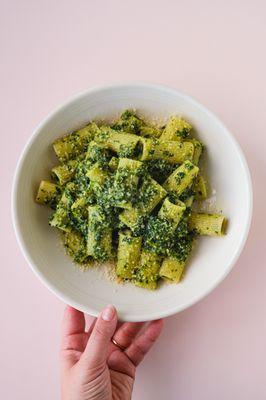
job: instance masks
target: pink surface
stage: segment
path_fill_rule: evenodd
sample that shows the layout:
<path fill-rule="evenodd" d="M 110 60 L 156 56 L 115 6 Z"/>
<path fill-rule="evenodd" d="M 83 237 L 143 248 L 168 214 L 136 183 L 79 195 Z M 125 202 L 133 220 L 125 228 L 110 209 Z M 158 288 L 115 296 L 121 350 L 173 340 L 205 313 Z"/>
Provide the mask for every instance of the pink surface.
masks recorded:
<path fill-rule="evenodd" d="M 264 244 L 266 216 L 265 207 L 265 184 L 266 162 L 265 154 L 266 98 L 265 71 L 266 4 L 263 0 L 201 1 L 113 1 L 50 1 L 8 1 L 2 0 L 0 5 L 1 75 L 1 165 L 1 223 L 2 263 L 0 300 L 1 316 L 0 399 L 59 399 L 58 355 L 60 323 L 64 306 L 35 277 L 24 260 L 16 243 L 10 217 L 10 193 L 12 177 L 19 154 L 32 131 L 42 118 L 71 96 L 94 85 L 124 80 L 146 80 L 173 86 L 193 96 L 216 113 L 234 133 L 245 153 L 251 170 L 255 194 L 253 223 L 247 244 L 234 270 L 212 294 L 189 310 L 167 319 L 165 330 L 159 342 L 139 369 L 133 399 L 174 400 L 251 399 L 262 400 L 266 398 L 265 373 L 266 346 L 265 287 L 266 277 Z"/>

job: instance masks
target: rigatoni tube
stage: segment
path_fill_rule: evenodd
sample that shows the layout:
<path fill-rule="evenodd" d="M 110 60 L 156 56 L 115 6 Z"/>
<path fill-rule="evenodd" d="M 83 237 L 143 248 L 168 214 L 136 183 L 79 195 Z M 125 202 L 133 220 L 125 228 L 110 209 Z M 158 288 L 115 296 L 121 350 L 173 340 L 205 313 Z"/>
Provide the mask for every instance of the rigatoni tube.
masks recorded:
<path fill-rule="evenodd" d="M 159 276 L 164 279 L 166 279 L 176 283 L 180 281 L 182 277 L 184 270 L 186 262 L 187 261 L 181 261 L 171 255 L 163 260 L 162 265 L 159 272 Z"/>
<path fill-rule="evenodd" d="M 175 141 L 179 141 L 186 138 L 188 136 L 192 129 L 191 125 L 186 121 L 182 118 L 174 116 L 172 116 L 167 123 L 163 132 L 160 138 L 160 140 L 164 141 L 167 140 Z"/>
<path fill-rule="evenodd" d="M 40 183 L 38 190 L 36 198 L 37 203 L 49 206 L 53 209 L 55 209 L 61 195 L 61 188 L 57 185 L 51 182 L 44 180 Z"/>
<path fill-rule="evenodd" d="M 161 257 L 155 254 L 145 250 L 143 250 L 141 254 L 140 263 L 138 268 L 135 274 L 134 281 L 135 285 L 145 288 L 154 290 L 157 286 L 157 284 L 159 277 L 159 271 L 161 263 Z"/>
<path fill-rule="evenodd" d="M 138 265 L 140 256 L 142 239 L 139 237 L 133 237 L 131 231 L 128 230 L 124 231 L 119 231 L 119 240 L 117 256 L 117 261 L 116 272 L 117 276 L 126 279 L 131 279 L 133 275 L 134 271 Z"/>
<path fill-rule="evenodd" d="M 227 221 L 224 215 L 218 214 L 193 213 L 192 213 L 189 220 L 189 228 L 196 231 L 200 235 L 217 236 L 221 236 L 225 234 L 226 227 Z"/>
<path fill-rule="evenodd" d="M 141 138 L 140 141 L 140 157 L 139 155 L 141 161 L 146 161 L 154 159 L 162 159 L 167 161 L 172 164 L 181 163 L 187 160 L 192 160 L 194 152 L 194 146 L 192 142 L 160 141 L 155 139 L 151 139 Z"/>
<path fill-rule="evenodd" d="M 189 161 L 187 160 L 174 171 L 168 178 L 163 185 L 164 188 L 168 191 L 172 192 L 178 196 L 180 196 L 184 191 L 186 189 L 192 184 L 194 179 L 197 175 L 199 171 L 199 168 Z"/>

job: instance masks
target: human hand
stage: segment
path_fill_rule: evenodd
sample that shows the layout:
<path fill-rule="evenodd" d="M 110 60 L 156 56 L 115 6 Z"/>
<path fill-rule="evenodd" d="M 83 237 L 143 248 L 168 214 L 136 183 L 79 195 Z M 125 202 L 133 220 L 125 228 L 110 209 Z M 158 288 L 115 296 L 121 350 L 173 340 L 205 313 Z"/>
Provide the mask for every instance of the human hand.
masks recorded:
<path fill-rule="evenodd" d="M 96 321 L 96 318 L 86 333 L 85 328 L 85 318 L 83 313 L 67 305 L 64 316 L 62 331 L 61 360 L 61 400 L 130 400 L 132 393 L 136 368 L 157 339 L 163 327 L 163 320 L 152 321 L 144 327 L 144 323 L 133 323 L 127 322 L 122 324 L 117 322 L 117 312 L 113 306 L 107 306 L 101 313 Z M 117 344 L 112 343 L 112 338 Z"/>

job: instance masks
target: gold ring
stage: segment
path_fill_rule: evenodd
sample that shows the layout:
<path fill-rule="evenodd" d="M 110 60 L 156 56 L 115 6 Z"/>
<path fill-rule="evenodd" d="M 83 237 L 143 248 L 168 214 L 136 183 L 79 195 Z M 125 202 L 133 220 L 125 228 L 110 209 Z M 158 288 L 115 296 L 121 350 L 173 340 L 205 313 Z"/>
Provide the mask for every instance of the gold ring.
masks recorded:
<path fill-rule="evenodd" d="M 111 340 L 114 345 L 123 351 L 127 348 L 121 345 L 113 338 Z"/>

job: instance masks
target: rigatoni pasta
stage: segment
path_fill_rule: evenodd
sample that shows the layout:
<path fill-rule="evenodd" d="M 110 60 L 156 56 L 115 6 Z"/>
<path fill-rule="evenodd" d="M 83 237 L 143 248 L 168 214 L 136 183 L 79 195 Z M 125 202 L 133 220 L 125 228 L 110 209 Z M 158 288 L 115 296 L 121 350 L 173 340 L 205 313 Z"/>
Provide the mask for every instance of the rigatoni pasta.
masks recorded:
<path fill-rule="evenodd" d="M 134 272 L 133 281 L 135 285 L 141 287 L 154 290 L 157 286 L 159 277 L 159 271 L 161 263 L 161 257 L 154 253 L 150 252 L 144 249 L 141 254 L 140 261 L 139 265 Z"/>
<path fill-rule="evenodd" d="M 199 171 L 199 168 L 195 165 L 189 161 L 187 160 L 176 169 L 168 178 L 165 182 L 163 186 L 167 191 L 172 192 L 177 196 L 179 196 L 191 185 L 192 185 Z"/>
<path fill-rule="evenodd" d="M 160 138 L 161 141 L 169 140 L 174 141 L 180 141 L 188 137 L 192 129 L 192 126 L 186 121 L 182 118 L 174 116 L 172 116 L 167 123 Z"/>
<path fill-rule="evenodd" d="M 126 279 L 131 279 L 133 276 L 135 270 L 138 266 L 140 257 L 142 241 L 141 237 L 134 236 L 130 230 L 119 231 L 119 240 L 117 254 L 117 259 L 116 272 L 117 276 Z"/>
<path fill-rule="evenodd" d="M 99 205 L 88 206 L 88 222 L 87 245 L 87 252 L 88 256 L 92 256 L 95 260 L 103 262 L 112 259 L 112 232 L 106 220 L 107 217 Z"/>
<path fill-rule="evenodd" d="M 173 256 L 169 256 L 163 260 L 163 262 L 159 271 L 159 276 L 164 279 L 177 283 L 181 280 L 185 268 L 186 262 L 187 261 L 181 261 L 176 258 Z"/>
<path fill-rule="evenodd" d="M 56 140 L 53 144 L 54 150 L 60 162 L 65 162 L 70 159 L 72 159 L 78 156 L 87 150 L 87 147 L 90 141 L 91 141 L 98 130 L 96 123 L 91 123 L 81 129 L 61 138 Z"/>
<path fill-rule="evenodd" d="M 58 202 L 60 197 L 61 191 L 60 187 L 56 184 L 52 182 L 44 180 L 40 183 L 38 190 L 36 198 L 36 202 L 40 204 L 47 205 L 51 207 L 52 209 L 56 208 L 56 206 Z"/>
<path fill-rule="evenodd" d="M 215 214 L 197 213 L 192 212 L 189 221 L 189 226 L 191 230 L 195 230 L 199 235 L 218 236 L 220 236 L 224 235 L 226 227 L 226 220 L 225 216 L 219 214 Z"/>
<path fill-rule="evenodd" d="M 141 288 L 153 290 L 157 288 L 160 281 L 179 283 L 184 275 L 187 263 L 196 237 L 200 235 L 221 236 L 225 234 L 226 218 L 222 214 L 199 212 L 201 202 L 208 197 L 206 177 L 202 174 L 200 162 L 204 148 L 203 144 L 192 135 L 193 131 L 191 124 L 181 117 L 172 115 L 164 127 L 155 125 L 141 117 L 131 110 L 125 110 L 116 121 L 109 125 L 90 122 L 84 127 L 56 140 L 52 145 L 60 163 L 51 169 L 51 181 L 45 180 L 41 181 L 36 198 L 37 203 L 49 206 L 53 211 L 48 223 L 60 232 L 63 244 L 67 253 L 75 263 L 81 265 L 83 269 L 97 263 L 112 262 L 114 272 L 120 281 L 130 282 Z"/>
<path fill-rule="evenodd" d="M 135 205 L 124 211 L 119 215 L 120 221 L 130 228 L 134 233 L 138 230 L 140 226 L 143 222 L 143 217 L 150 214 L 157 205 L 167 194 L 167 193 L 160 184 L 150 177 L 148 176 L 143 180 L 138 193 L 138 200 Z"/>
<path fill-rule="evenodd" d="M 193 143 L 189 142 L 173 141 L 162 141 L 154 139 L 142 138 L 140 142 L 141 153 L 140 158 L 141 161 L 156 160 L 165 160 L 172 164 L 180 163 L 186 160 L 192 160 L 194 152 L 194 147 Z"/>

